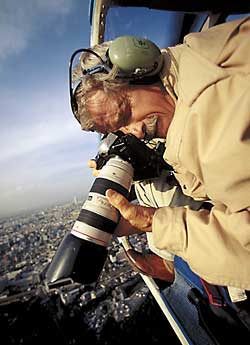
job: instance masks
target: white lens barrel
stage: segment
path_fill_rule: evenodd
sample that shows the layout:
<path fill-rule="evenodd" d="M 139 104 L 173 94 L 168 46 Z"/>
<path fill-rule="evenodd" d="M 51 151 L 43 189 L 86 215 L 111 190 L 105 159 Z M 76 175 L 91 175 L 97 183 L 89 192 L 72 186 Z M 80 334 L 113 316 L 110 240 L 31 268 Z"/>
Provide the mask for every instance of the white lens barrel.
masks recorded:
<path fill-rule="evenodd" d="M 110 245 L 112 239 L 112 235 L 119 221 L 119 212 L 113 207 L 109 203 L 105 195 L 107 189 L 113 189 L 125 196 L 128 197 L 132 183 L 134 170 L 130 163 L 123 160 L 118 157 L 115 157 L 110 159 L 102 169 L 99 175 L 95 180 L 91 188 L 87 198 L 73 227 L 71 233 L 75 236 L 103 246 L 107 246 Z"/>
<path fill-rule="evenodd" d="M 98 177 L 101 178 L 105 178 L 116 183 L 117 183 L 125 188 L 130 191 L 133 176 L 134 170 L 131 164 L 123 160 L 118 157 L 114 157 L 109 160 L 106 165 L 102 168 L 100 173 Z"/>

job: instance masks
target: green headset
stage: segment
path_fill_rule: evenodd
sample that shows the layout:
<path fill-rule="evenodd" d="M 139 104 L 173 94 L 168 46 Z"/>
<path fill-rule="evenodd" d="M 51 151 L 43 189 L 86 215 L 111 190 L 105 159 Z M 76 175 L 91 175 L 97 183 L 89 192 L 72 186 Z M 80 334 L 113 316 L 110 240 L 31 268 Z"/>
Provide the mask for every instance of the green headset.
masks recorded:
<path fill-rule="evenodd" d="M 77 114 L 77 104 L 75 94 L 78 87 L 84 80 L 84 75 L 92 75 L 98 73 L 109 73 L 115 64 L 117 71 L 116 78 L 126 79 L 132 83 L 149 83 L 155 80 L 156 77 L 163 65 L 163 57 L 159 48 L 150 40 L 134 36 L 121 36 L 114 40 L 107 51 L 104 59 L 100 57 L 97 53 L 90 49 L 79 49 L 74 52 L 71 57 L 70 62 L 69 72 L 70 100 L 72 112 L 78 121 Z M 87 52 L 93 54 L 99 59 L 100 63 L 90 68 L 83 70 L 83 78 L 80 79 L 76 87 L 73 86 L 72 79 L 72 67 L 75 56 L 81 52 Z"/>

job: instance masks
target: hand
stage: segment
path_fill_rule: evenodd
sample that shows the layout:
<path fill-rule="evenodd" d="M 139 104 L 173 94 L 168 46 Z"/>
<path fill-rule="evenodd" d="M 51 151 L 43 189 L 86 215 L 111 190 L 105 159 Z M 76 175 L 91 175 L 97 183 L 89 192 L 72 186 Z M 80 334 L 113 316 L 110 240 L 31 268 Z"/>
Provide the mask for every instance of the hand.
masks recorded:
<path fill-rule="evenodd" d="M 134 227 L 125 219 L 121 216 L 118 224 L 115 230 L 114 235 L 119 236 L 117 237 L 124 236 L 128 236 L 130 235 L 142 233 L 142 231 Z"/>
<path fill-rule="evenodd" d="M 141 231 L 152 231 L 152 224 L 153 216 L 157 208 L 147 207 L 141 206 L 130 203 L 125 197 L 118 193 L 110 189 L 106 191 L 106 196 L 111 205 L 118 209 L 121 215 L 125 220 L 129 222 L 132 227 L 140 230 Z M 119 236 L 121 236 L 120 233 L 121 232 L 119 228 L 120 224 L 118 226 Z"/>
<path fill-rule="evenodd" d="M 92 175 L 96 177 L 99 175 L 100 172 L 101 171 L 96 169 L 97 165 L 95 160 L 93 159 L 92 159 L 88 161 L 88 167 L 94 170 L 92 170 Z"/>

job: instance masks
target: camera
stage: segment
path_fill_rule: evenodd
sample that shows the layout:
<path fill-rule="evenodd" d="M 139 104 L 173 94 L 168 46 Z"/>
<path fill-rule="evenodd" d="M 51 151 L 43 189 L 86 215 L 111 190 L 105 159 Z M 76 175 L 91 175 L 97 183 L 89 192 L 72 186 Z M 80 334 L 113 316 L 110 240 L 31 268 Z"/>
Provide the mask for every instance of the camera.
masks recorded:
<path fill-rule="evenodd" d="M 66 234 L 59 246 L 57 251 L 52 261 L 44 275 L 47 284 L 52 284 L 62 279 L 69 278 L 76 282 L 83 284 L 96 283 L 101 272 L 107 256 L 107 247 L 111 244 L 112 236 L 119 221 L 119 211 L 112 207 L 109 203 L 105 195 L 107 189 L 113 189 L 128 199 L 133 180 L 157 177 L 164 168 L 170 171 L 170 167 L 163 160 L 159 147 L 155 149 L 151 149 L 143 142 L 131 134 L 125 135 L 121 132 L 109 134 L 102 139 L 96 159 L 98 168 L 102 167 L 99 175 L 94 181 L 77 219 L 74 224 L 70 233 Z"/>
<path fill-rule="evenodd" d="M 118 130 L 117 132 L 104 135 L 99 146 L 98 154 L 95 158 L 97 166 L 97 169 L 101 169 L 111 157 L 118 156 L 131 164 L 134 169 L 134 173 L 133 180 L 136 181 L 159 177 L 162 171 L 165 170 L 172 174 L 173 168 L 164 161 L 163 156 L 165 149 L 165 143 L 158 141 L 154 148 L 149 147 L 146 140 L 139 139 L 132 134 L 125 134 Z"/>

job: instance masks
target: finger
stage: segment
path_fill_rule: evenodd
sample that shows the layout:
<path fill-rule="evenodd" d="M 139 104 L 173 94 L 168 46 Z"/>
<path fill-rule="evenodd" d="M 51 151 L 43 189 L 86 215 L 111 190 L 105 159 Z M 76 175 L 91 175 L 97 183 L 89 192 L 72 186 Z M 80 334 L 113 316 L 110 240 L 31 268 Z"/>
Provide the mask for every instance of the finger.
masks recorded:
<path fill-rule="evenodd" d="M 99 175 L 100 172 L 101 171 L 96 169 L 97 165 L 95 160 L 91 159 L 93 160 L 89 160 L 88 163 L 87 161 L 88 167 L 92 169 L 92 174 L 95 178 L 96 177 Z"/>
<path fill-rule="evenodd" d="M 96 169 L 96 165 L 97 167 L 96 162 L 96 161 L 92 159 L 87 162 L 89 163 L 87 163 L 89 168 Z"/>
<path fill-rule="evenodd" d="M 111 205 L 118 209 L 122 216 L 133 225 L 137 226 L 138 218 L 138 208 L 140 208 L 140 206 L 134 205 L 129 202 L 124 196 L 117 192 L 113 190 L 110 189 L 106 191 L 106 195 Z"/>
<path fill-rule="evenodd" d="M 126 198 L 122 195 L 114 190 L 108 189 L 106 192 L 106 196 L 111 205 L 118 209 L 123 216 L 124 211 L 130 206 L 130 204 Z M 126 218 L 125 216 L 124 218 Z"/>
<path fill-rule="evenodd" d="M 114 234 L 119 237 L 120 236 L 128 236 L 136 233 L 140 233 L 142 231 L 138 231 L 138 229 L 134 228 L 129 222 L 122 217 L 121 217 L 119 222 L 115 230 L 115 232 Z"/>
<path fill-rule="evenodd" d="M 100 170 L 93 169 L 95 170 L 92 171 L 92 175 L 95 177 L 99 176 Z"/>
<path fill-rule="evenodd" d="M 151 231 L 152 225 L 152 221 L 153 215 L 156 209 L 150 207 L 146 207 L 132 204 L 123 196 L 115 191 L 110 189 L 106 191 L 106 195 L 110 204 L 119 210 L 124 219 L 128 221 L 132 226 L 138 229 L 145 231 Z"/>

